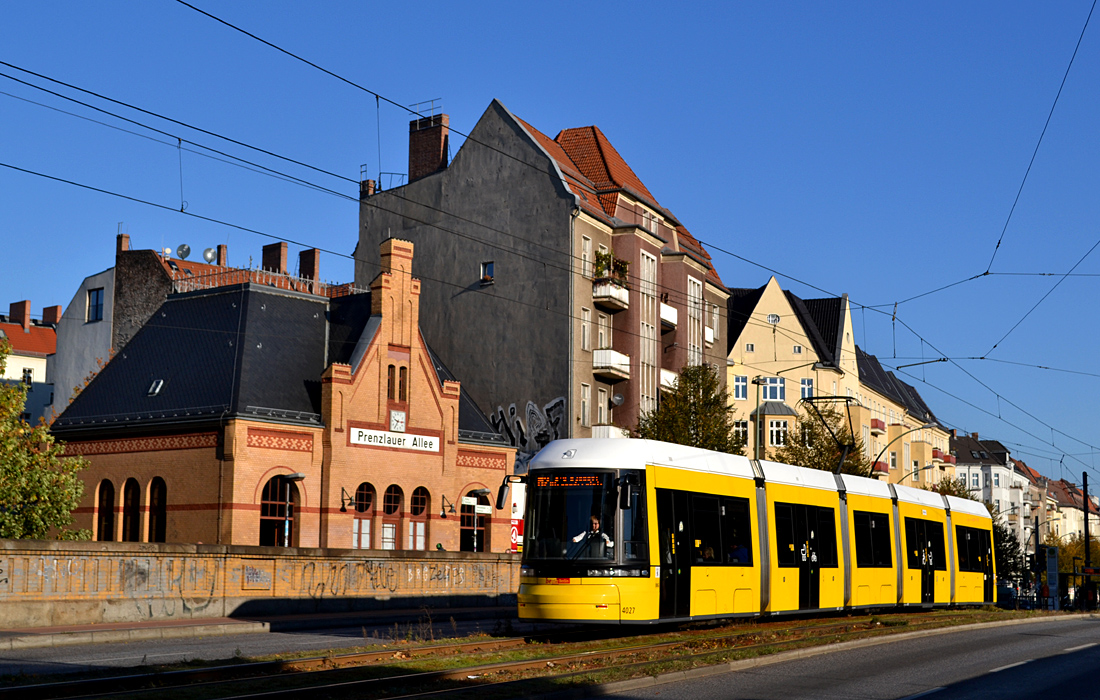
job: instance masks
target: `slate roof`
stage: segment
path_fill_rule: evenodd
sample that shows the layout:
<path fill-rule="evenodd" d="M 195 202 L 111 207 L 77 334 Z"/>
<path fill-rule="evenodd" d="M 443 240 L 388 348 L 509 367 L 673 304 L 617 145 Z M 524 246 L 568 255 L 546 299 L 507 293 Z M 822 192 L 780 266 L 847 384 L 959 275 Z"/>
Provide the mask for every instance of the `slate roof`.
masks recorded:
<path fill-rule="evenodd" d="M 56 419 L 51 430 L 63 436 L 115 429 L 138 430 L 146 428 L 218 423 L 225 417 L 242 417 L 303 425 L 321 425 L 321 374 L 334 362 L 353 364 L 356 348 L 373 339 L 380 317 L 371 316 L 370 293 L 328 299 L 250 283 L 170 296 L 130 341 Z M 484 415 L 463 392 L 460 404 L 459 437 L 464 441 L 503 444 Z M 429 349 L 439 380 L 454 379 L 433 352 Z M 164 382 L 152 397 L 150 390 L 156 380 Z"/>
<path fill-rule="evenodd" d="M 915 419 L 924 422 L 938 422 L 935 416 L 914 387 L 897 378 L 895 374 L 884 369 L 875 356 L 864 352 L 857 344 L 856 349 L 857 366 L 860 382 L 866 385 L 904 407 L 907 413 Z"/>
<path fill-rule="evenodd" d="M 733 350 L 734 344 L 747 324 L 766 287 L 754 288 L 732 288 L 728 290 L 730 295 L 727 301 L 727 355 Z"/>
<path fill-rule="evenodd" d="M 762 415 L 767 416 L 776 416 L 780 415 L 797 416 L 797 412 L 790 408 L 786 403 L 777 401 L 765 401 L 757 408 L 750 413 L 750 416 Z"/>
<path fill-rule="evenodd" d="M 982 440 L 965 433 L 956 433 L 951 439 L 950 450 L 955 454 L 958 464 L 983 465 L 1003 465 L 1008 466 L 1008 450 L 1000 442 L 993 440 Z"/>
<path fill-rule="evenodd" d="M 839 347 L 836 342 L 836 329 L 841 326 L 837 323 L 832 323 L 833 333 L 832 337 L 822 333 L 809 302 L 820 302 L 832 300 L 803 300 L 789 291 L 784 292 L 806 334 L 810 340 L 819 359 L 822 364 L 836 366 L 838 363 Z M 823 316 L 821 304 L 814 304 L 813 309 L 818 310 L 818 316 Z M 837 309 L 843 309 L 839 305 L 840 299 L 837 299 Z"/>

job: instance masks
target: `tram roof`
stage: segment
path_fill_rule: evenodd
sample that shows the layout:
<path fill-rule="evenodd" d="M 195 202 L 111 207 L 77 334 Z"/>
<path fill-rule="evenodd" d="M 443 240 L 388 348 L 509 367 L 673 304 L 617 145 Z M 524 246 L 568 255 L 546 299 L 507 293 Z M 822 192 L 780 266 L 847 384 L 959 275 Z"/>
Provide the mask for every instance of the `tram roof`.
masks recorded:
<path fill-rule="evenodd" d="M 990 513 L 983 503 L 969 499 L 965 499 L 949 495 L 946 497 L 952 511 L 970 514 L 980 517 L 991 519 Z"/>
<path fill-rule="evenodd" d="M 599 438 L 583 438 L 552 441 L 531 459 L 530 468 L 591 468 L 600 469 L 613 468 L 644 469 L 646 465 L 664 465 L 691 470 L 722 474 L 750 479 L 754 479 L 754 473 L 748 459 L 743 456 L 718 453 L 694 447 L 643 439 Z"/>

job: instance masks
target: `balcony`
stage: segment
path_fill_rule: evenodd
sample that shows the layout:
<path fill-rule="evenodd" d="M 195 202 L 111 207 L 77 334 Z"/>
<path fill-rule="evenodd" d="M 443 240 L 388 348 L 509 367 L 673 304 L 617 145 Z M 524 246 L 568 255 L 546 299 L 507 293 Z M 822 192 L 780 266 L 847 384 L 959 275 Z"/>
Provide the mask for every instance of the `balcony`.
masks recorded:
<path fill-rule="evenodd" d="M 870 422 L 870 433 L 874 436 L 879 436 L 885 434 L 886 430 L 885 422 L 882 419 L 872 418 Z"/>
<path fill-rule="evenodd" d="M 663 331 L 670 331 L 676 329 L 678 322 L 678 309 L 662 302 L 660 305 L 660 318 Z"/>
<path fill-rule="evenodd" d="M 661 368 L 660 373 L 660 391 L 670 391 L 674 390 L 678 379 L 678 374 L 675 372 Z"/>
<path fill-rule="evenodd" d="M 614 313 L 629 308 L 629 290 L 615 281 L 607 278 L 593 280 L 593 303 L 597 306 Z"/>
<path fill-rule="evenodd" d="M 956 456 L 948 454 L 943 454 L 943 462 L 948 463 L 946 464 L 956 465 L 957 461 Z"/>
<path fill-rule="evenodd" d="M 611 349 L 598 349 L 593 352 L 593 375 L 611 383 L 630 379 L 630 360 L 629 356 Z"/>
<path fill-rule="evenodd" d="M 889 466 L 886 462 L 882 461 L 876 461 L 873 466 L 873 475 L 884 474 L 889 474 Z"/>
<path fill-rule="evenodd" d="M 625 429 L 618 426 L 607 424 L 597 425 L 592 426 L 591 433 L 591 438 L 629 438 L 629 432 Z"/>
<path fill-rule="evenodd" d="M 932 457 L 933 463 L 941 464 L 945 461 L 944 456 L 945 458 L 944 452 L 938 448 L 933 448 L 932 453 Z"/>

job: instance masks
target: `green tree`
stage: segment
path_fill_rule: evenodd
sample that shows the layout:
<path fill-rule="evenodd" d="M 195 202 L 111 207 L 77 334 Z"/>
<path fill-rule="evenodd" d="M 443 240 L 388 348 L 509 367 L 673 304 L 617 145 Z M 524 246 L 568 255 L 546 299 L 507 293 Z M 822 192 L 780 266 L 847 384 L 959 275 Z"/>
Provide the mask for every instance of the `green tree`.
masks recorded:
<path fill-rule="evenodd" d="M 967 487 L 963 479 L 959 478 L 953 479 L 943 479 L 939 483 L 925 487 L 925 489 L 931 491 L 944 495 L 948 495 L 970 500 L 977 501 Z"/>
<path fill-rule="evenodd" d="M 0 382 L 0 538 L 15 539 L 45 539 L 54 536 L 60 539 L 87 539 L 90 533 L 86 530 L 71 530 L 72 512 L 78 505 L 83 493 L 83 484 L 77 473 L 88 465 L 81 457 L 65 458 L 63 445 L 55 442 L 44 421 L 33 427 L 22 419 L 26 396 L 26 386 L 21 382 Z M 0 339 L 0 375 L 5 370 L 11 344 Z"/>
<path fill-rule="evenodd" d="M 777 461 L 799 466 L 826 471 L 835 471 L 841 455 L 841 449 L 825 424 L 813 411 L 808 411 L 796 418 L 794 429 L 788 433 L 785 445 L 775 450 L 772 457 Z M 841 473 L 869 477 L 872 473 L 872 466 L 866 455 L 862 439 L 856 438 L 841 468 Z M 831 405 L 821 409 L 822 417 L 842 443 L 853 443 L 845 414 Z"/>
<path fill-rule="evenodd" d="M 1050 546 L 1058 547 L 1059 572 L 1072 572 L 1075 565 L 1079 567 L 1084 566 L 1084 538 L 1083 533 L 1075 533 L 1060 537 L 1050 532 L 1045 536 L 1043 544 Z M 1089 543 L 1091 566 L 1100 566 L 1100 538 L 1092 536 Z M 1079 560 L 1074 563 L 1074 557 Z"/>
<path fill-rule="evenodd" d="M 636 437 L 670 442 L 733 454 L 743 454 L 744 440 L 734 431 L 734 408 L 729 405 L 727 392 L 722 388 L 718 370 L 710 365 L 686 365 L 682 370 L 674 388 L 661 396 L 655 409 L 642 415 L 634 432 Z"/>

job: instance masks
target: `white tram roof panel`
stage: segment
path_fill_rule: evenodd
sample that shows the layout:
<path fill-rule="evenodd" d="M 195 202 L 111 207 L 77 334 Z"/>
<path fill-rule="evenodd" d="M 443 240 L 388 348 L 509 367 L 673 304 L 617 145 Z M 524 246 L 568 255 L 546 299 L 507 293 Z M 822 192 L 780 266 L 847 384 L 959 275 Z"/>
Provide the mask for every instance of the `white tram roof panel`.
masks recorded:
<path fill-rule="evenodd" d="M 761 460 L 760 465 L 765 477 L 765 482 L 815 488 L 832 491 L 837 491 L 837 487 L 833 472 L 804 468 L 776 462 Z"/>
<path fill-rule="evenodd" d="M 610 468 L 643 469 L 649 464 L 666 466 L 753 479 L 754 474 L 748 459 L 742 456 L 717 453 L 694 447 L 643 439 L 601 438 L 558 439 L 548 444 L 533 457 L 529 465 L 531 469 L 550 468 L 575 468 L 606 469 Z"/>
<path fill-rule="evenodd" d="M 958 512 L 973 515 L 984 518 L 991 519 L 988 509 L 980 502 L 969 499 L 965 499 L 949 495 L 946 497 L 952 512 Z"/>
<path fill-rule="evenodd" d="M 892 497 L 887 483 L 879 480 L 845 474 L 840 476 L 843 480 L 847 493 L 851 494 L 889 499 Z"/>
<path fill-rule="evenodd" d="M 903 502 L 941 509 L 945 507 L 943 496 L 935 492 L 910 487 L 901 485 L 894 485 L 899 502 Z"/>

